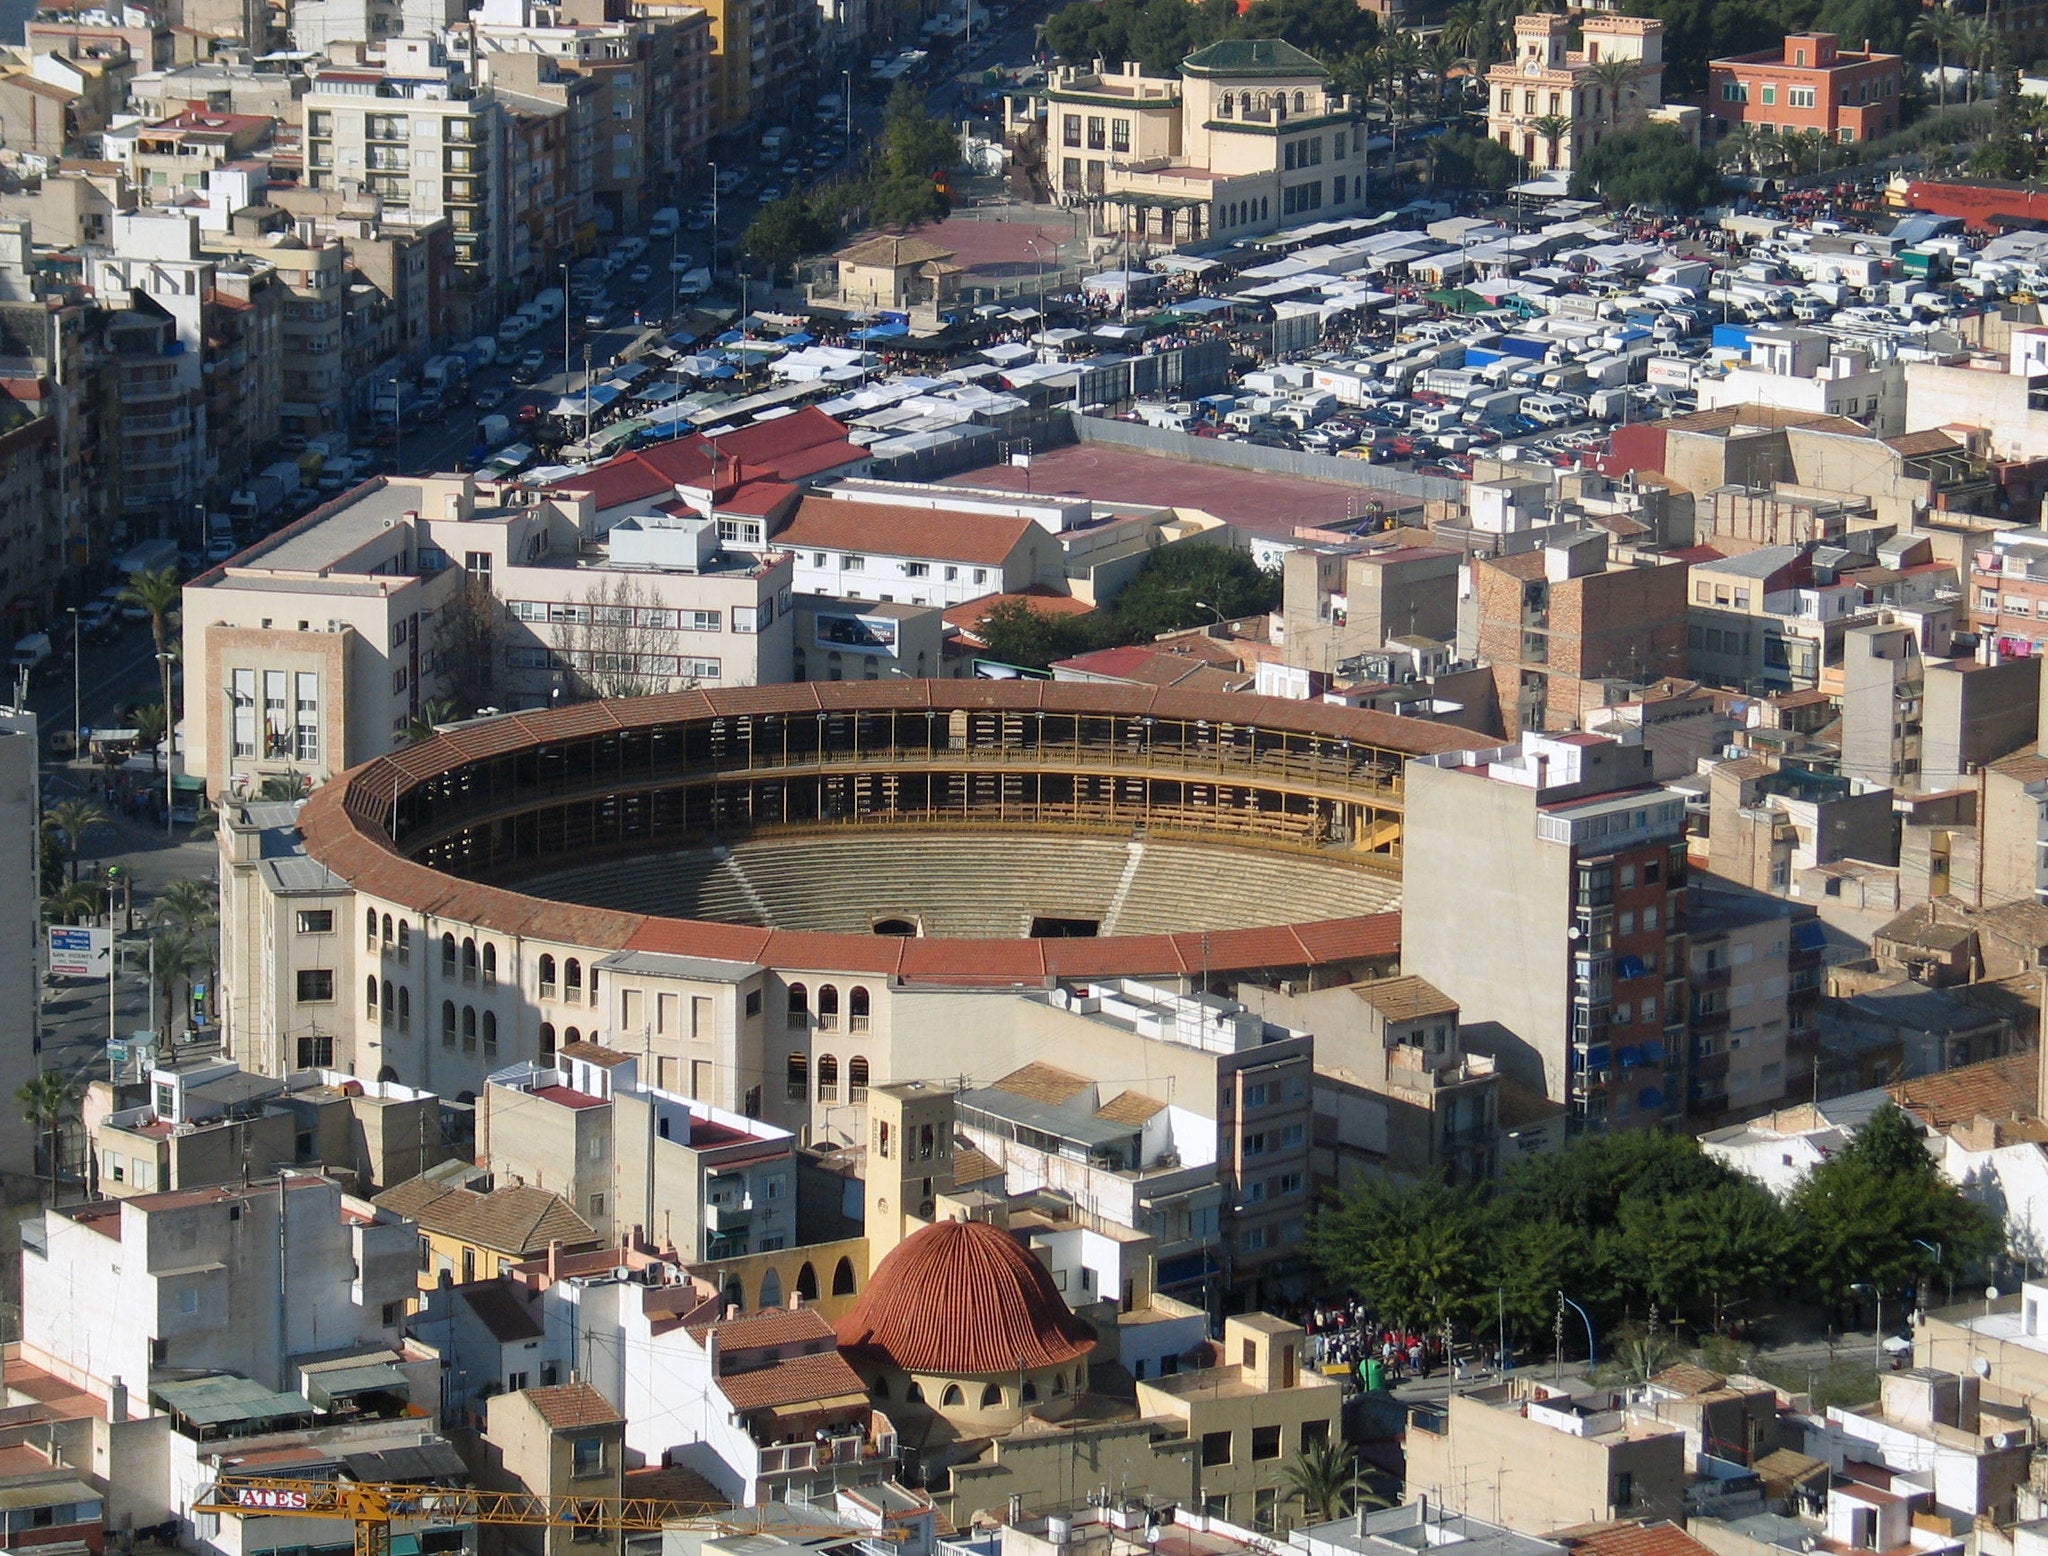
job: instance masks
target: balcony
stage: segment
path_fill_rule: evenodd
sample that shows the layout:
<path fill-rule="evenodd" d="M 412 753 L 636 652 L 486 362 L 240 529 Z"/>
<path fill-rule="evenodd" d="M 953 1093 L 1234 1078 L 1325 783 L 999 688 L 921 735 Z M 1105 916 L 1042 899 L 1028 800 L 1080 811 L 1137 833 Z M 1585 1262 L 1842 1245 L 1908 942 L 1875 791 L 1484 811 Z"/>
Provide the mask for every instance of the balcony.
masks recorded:
<path fill-rule="evenodd" d="M 721 1236 L 726 1236 L 742 1231 L 750 1221 L 753 1207 L 750 1194 L 738 1194 L 721 1201 L 717 1200 L 708 1201 L 705 1207 L 705 1227 L 708 1232 Z"/>

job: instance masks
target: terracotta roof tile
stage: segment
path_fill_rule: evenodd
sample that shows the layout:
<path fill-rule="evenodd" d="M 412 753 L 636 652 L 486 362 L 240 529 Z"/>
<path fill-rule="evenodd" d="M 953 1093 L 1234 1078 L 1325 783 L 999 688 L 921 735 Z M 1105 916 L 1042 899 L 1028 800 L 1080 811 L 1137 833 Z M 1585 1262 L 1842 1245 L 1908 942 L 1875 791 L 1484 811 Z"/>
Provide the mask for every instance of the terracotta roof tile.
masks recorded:
<path fill-rule="evenodd" d="M 767 1309 L 733 1319 L 714 1319 L 688 1325 L 689 1334 L 700 1339 L 715 1328 L 718 1333 L 718 1342 L 722 1351 L 765 1348 L 833 1339 L 833 1325 L 816 1308 L 802 1307 Z"/>
<path fill-rule="evenodd" d="M 825 1352 L 786 1359 L 761 1368 L 720 1375 L 716 1384 L 733 1410 L 742 1412 L 789 1406 L 856 1395 L 865 1399 L 866 1389 L 859 1375 L 836 1349 Z"/>
<path fill-rule="evenodd" d="M 1669 1522 L 1652 1524 L 1624 1523 L 1591 1532 L 1563 1537 L 1561 1542 L 1580 1556 L 1711 1556 L 1710 1548 Z"/>
<path fill-rule="evenodd" d="M 1142 1125 L 1165 1108 L 1166 1104 L 1156 1099 L 1128 1089 L 1119 1094 L 1109 1102 L 1096 1110 L 1095 1116 L 1111 1123 L 1134 1125 Z"/>
<path fill-rule="evenodd" d="M 1064 1104 L 1083 1091 L 1092 1087 L 1093 1083 L 1084 1077 L 1041 1062 L 1033 1062 L 1009 1073 L 991 1083 L 992 1087 L 1026 1099 L 1057 1105 Z"/>
<path fill-rule="evenodd" d="M 789 523 L 773 537 L 777 546 L 936 559 L 973 565 L 999 566 L 1015 553 L 1037 527 L 1034 520 L 960 511 L 805 496 Z"/>
<path fill-rule="evenodd" d="M 2038 1056 L 2028 1053 L 1991 1060 L 1912 1080 L 1890 1088 L 1890 1094 L 1901 1107 L 1931 1129 L 1942 1130 L 1980 1116 L 1999 1118 L 2035 1115 L 2038 1110 Z"/>
<path fill-rule="evenodd" d="M 1045 1267 L 1006 1232 L 981 1221 L 944 1221 L 922 1228 L 891 1251 L 871 1274 L 865 1293 L 837 1325 L 841 1345 L 869 1352 L 906 1371 L 952 1375 L 1000 1374 L 1065 1364 L 1089 1353 L 1095 1346 L 1094 1330 L 1066 1307 Z"/>
<path fill-rule="evenodd" d="M 1691 1363 L 1679 1363 L 1665 1368 L 1651 1379 L 1653 1383 L 1668 1390 L 1688 1396 L 1714 1392 L 1726 1385 L 1725 1377 Z"/>
<path fill-rule="evenodd" d="M 579 1430 L 602 1426 L 623 1425 L 625 1419 L 600 1392 L 587 1382 L 577 1382 L 524 1390 L 526 1399 L 551 1431 Z"/>
<path fill-rule="evenodd" d="M 557 1194 L 525 1185 L 508 1185 L 486 1194 L 463 1188 L 448 1189 L 424 1199 L 411 1180 L 379 1195 L 375 1202 L 412 1218 L 425 1231 L 457 1239 L 495 1252 L 522 1257 L 545 1252 L 553 1242 L 569 1247 L 584 1247 L 599 1241 L 593 1228 Z"/>

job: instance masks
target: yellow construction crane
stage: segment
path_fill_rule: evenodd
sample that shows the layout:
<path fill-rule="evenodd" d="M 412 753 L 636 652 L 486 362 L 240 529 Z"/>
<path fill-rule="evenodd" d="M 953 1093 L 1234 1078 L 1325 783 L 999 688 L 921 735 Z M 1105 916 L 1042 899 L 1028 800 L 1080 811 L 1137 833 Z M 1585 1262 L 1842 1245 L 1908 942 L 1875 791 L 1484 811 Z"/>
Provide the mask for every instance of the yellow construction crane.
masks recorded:
<path fill-rule="evenodd" d="M 347 1520 L 353 1524 L 355 1556 L 388 1556 L 393 1521 L 415 1520 L 446 1525 L 466 1524 L 535 1527 L 563 1526 L 583 1532 L 655 1531 L 674 1525 L 729 1533 L 743 1530 L 731 1509 L 710 1504 L 647 1498 L 583 1498 L 426 1485 L 221 1475 L 193 1512 L 238 1516 L 285 1516 Z"/>

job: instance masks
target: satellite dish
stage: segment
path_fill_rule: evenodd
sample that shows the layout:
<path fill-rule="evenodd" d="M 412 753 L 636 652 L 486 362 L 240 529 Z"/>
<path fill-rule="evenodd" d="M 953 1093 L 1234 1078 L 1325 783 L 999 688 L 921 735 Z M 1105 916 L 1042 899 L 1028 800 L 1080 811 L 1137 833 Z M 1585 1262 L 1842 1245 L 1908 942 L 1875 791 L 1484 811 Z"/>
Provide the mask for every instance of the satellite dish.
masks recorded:
<path fill-rule="evenodd" d="M 1992 1437 L 1992 1446 L 1997 1449 L 2004 1449 L 2008 1447 L 2010 1442 L 2008 1434 L 1998 1433 Z"/>
<path fill-rule="evenodd" d="M 1987 1357 L 1979 1356 L 1973 1360 L 1973 1369 L 1980 1378 L 1988 1378 L 1991 1365 Z"/>
<path fill-rule="evenodd" d="M 1999 1290 L 1995 1285 L 1989 1285 L 1985 1290 L 1984 1296 L 1987 1301 L 1995 1301 L 2000 1295 Z"/>

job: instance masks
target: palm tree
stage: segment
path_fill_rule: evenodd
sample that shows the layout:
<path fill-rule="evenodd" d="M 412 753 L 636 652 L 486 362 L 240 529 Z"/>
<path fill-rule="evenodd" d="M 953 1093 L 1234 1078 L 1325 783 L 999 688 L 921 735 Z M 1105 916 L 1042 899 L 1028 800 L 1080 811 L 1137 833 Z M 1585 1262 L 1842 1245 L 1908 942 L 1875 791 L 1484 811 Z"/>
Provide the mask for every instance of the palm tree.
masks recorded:
<path fill-rule="evenodd" d="M 1610 122 L 1619 126 L 1628 99 L 1632 97 L 1637 62 L 1623 58 L 1610 58 L 1596 62 L 1587 73 L 1606 91 L 1611 104 Z"/>
<path fill-rule="evenodd" d="M 190 983 L 194 975 L 208 970 L 211 963 L 209 951 L 194 936 L 179 929 L 160 927 L 151 936 L 152 971 L 164 998 L 164 1025 L 162 1031 L 167 1041 L 173 1031 L 180 1005 L 177 995 L 182 984 L 185 1007 L 190 1005 Z"/>
<path fill-rule="evenodd" d="M 1442 25 L 1439 37 L 1462 55 L 1478 57 L 1480 45 L 1487 35 L 1488 23 L 1485 10 L 1478 0 L 1461 0 L 1449 10 Z"/>
<path fill-rule="evenodd" d="M 1380 47 L 1386 77 L 1390 88 L 1398 88 L 1404 109 L 1408 105 L 1413 78 L 1423 67 L 1425 56 L 1416 34 L 1403 30 L 1391 34 Z"/>
<path fill-rule="evenodd" d="M 47 1159 L 50 1201 L 54 1204 L 58 1173 L 60 1168 L 62 1127 L 74 1099 L 74 1085 L 69 1077 L 54 1071 L 44 1071 L 22 1084 L 15 1094 L 23 1120 L 35 1133 L 48 1133 L 48 1152 Z"/>
<path fill-rule="evenodd" d="M 1424 50 L 1425 65 L 1436 83 L 1437 111 L 1442 113 L 1448 94 L 1452 71 L 1462 67 L 1469 67 L 1474 63 L 1448 38 L 1440 33 Z"/>
<path fill-rule="evenodd" d="M 192 879 L 181 879 L 168 884 L 157 895 L 152 914 L 153 921 L 160 924 L 171 923 L 187 935 L 196 935 L 216 924 L 217 906 L 216 890 L 211 883 Z"/>
<path fill-rule="evenodd" d="M 172 696 L 172 628 L 177 624 L 183 593 L 173 566 L 132 575 L 122 592 L 122 600 L 148 612 L 160 674 L 161 699 L 165 720 L 165 734 L 168 739 L 175 727 Z"/>
<path fill-rule="evenodd" d="M 455 704 L 445 699 L 428 699 L 422 706 L 420 711 L 409 720 L 405 736 L 409 742 L 430 739 L 437 733 L 437 725 L 455 718 Z"/>
<path fill-rule="evenodd" d="M 43 904 L 44 916 L 49 922 L 76 925 L 98 916 L 101 910 L 101 887 L 96 882 L 72 882 L 44 897 Z"/>
<path fill-rule="evenodd" d="M 1909 32 L 1909 40 L 1927 44 L 1934 52 L 1937 70 L 1938 106 L 1946 107 L 1946 60 L 1949 52 L 1956 42 L 1959 18 L 1946 2 L 1922 10 Z"/>
<path fill-rule="evenodd" d="M 1549 167 L 1556 168 L 1558 164 L 1560 143 L 1571 131 L 1572 125 L 1569 119 L 1561 115 L 1549 114 L 1529 122 L 1528 128 L 1544 140 L 1549 148 Z"/>
<path fill-rule="evenodd" d="M 1291 1499 L 1301 1502 L 1305 1521 L 1324 1524 L 1344 1516 L 1362 1501 L 1378 1504 L 1383 1500 L 1366 1492 L 1360 1483 L 1358 1463 L 1347 1445 L 1338 1440 L 1326 1439 L 1306 1444 L 1282 1469 Z"/>
<path fill-rule="evenodd" d="M 46 808 L 43 819 L 44 829 L 59 836 L 69 862 L 71 881 L 77 883 L 85 836 L 94 829 L 107 823 L 109 819 L 105 811 L 89 800 L 74 799 L 61 801 Z"/>
<path fill-rule="evenodd" d="M 1718 144 L 1717 155 L 1721 161 L 1743 173 L 1760 172 L 1762 147 L 1756 127 L 1745 122 L 1737 122 Z"/>
<path fill-rule="evenodd" d="M 2001 45 L 1997 31 L 1984 17 L 1965 16 L 1957 19 L 1955 46 L 1967 68 L 1966 85 L 1966 101 L 1975 101 L 1978 95 L 1980 73 L 1987 72 L 1995 66 Z"/>
<path fill-rule="evenodd" d="M 295 773 L 275 775 L 264 778 L 258 790 L 257 799 L 267 802 L 292 803 L 305 799 L 310 791 L 310 780 L 304 775 Z"/>
<path fill-rule="evenodd" d="M 153 771 L 161 771 L 162 746 L 168 727 L 163 703 L 139 706 L 130 717 L 136 733 L 138 746 L 148 749 L 151 758 Z"/>

